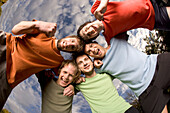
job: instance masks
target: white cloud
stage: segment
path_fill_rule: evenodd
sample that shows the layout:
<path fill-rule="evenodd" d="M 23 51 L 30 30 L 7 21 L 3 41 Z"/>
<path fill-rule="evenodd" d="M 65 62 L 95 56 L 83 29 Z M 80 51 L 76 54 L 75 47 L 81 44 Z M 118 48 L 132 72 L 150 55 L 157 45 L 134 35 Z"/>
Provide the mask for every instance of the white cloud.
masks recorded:
<path fill-rule="evenodd" d="M 6 108 L 13 111 L 11 112 L 14 113 L 25 113 L 23 112 L 27 113 L 27 109 L 31 107 L 38 106 L 40 107 L 38 108 L 34 108 L 35 112 L 38 111 L 40 112 L 41 100 L 40 91 L 40 87 L 38 83 L 37 79 L 34 75 L 32 76 L 28 79 L 19 84 L 18 86 L 14 88 L 8 99 L 6 104 L 5 107 Z M 34 85 L 34 89 L 33 87 Z M 18 112 L 19 111 L 21 112 Z"/>
<path fill-rule="evenodd" d="M 85 22 L 89 20 L 94 20 L 94 15 L 93 17 L 90 11 L 91 7 L 91 4 L 96 0 L 8 0 L 8 2 L 3 6 L 3 10 L 2 14 L 0 18 L 0 23 L 1 29 L 7 32 L 11 32 L 12 27 L 19 22 L 23 20 L 31 20 L 35 18 L 35 19 L 52 22 L 56 22 L 58 24 L 57 27 L 56 35 L 55 36 L 59 39 L 64 37 L 68 35 L 76 34 L 76 32 L 79 26 Z M 27 79 L 16 87 L 12 92 L 5 106 L 10 112 L 15 113 L 40 113 L 41 107 L 41 96 L 40 87 L 35 76 L 33 76 L 28 79 Z M 73 108 L 73 113 L 90 113 L 90 109 L 87 102 L 85 100 L 82 96 L 80 92 L 74 97 Z M 139 39 L 136 38 L 132 35 L 136 32 L 135 30 L 130 32 L 131 39 L 130 39 L 133 45 L 138 47 L 139 49 L 144 47 L 142 46 L 138 46 L 134 44 L 140 44 Z M 104 38 L 101 36 L 96 40 L 105 47 L 106 47 L 107 43 L 106 45 Z M 137 37 L 142 39 L 141 34 L 145 34 L 146 31 L 141 31 L 135 35 L 139 36 Z M 70 58 L 68 54 L 66 53 L 61 54 L 66 58 Z M 119 83 L 121 82 L 115 82 L 116 87 L 119 88 L 121 84 Z M 123 87 L 125 88 L 121 90 L 124 93 L 127 89 L 127 87 Z M 121 0 L 117 0 L 115 1 L 119 1 Z"/>

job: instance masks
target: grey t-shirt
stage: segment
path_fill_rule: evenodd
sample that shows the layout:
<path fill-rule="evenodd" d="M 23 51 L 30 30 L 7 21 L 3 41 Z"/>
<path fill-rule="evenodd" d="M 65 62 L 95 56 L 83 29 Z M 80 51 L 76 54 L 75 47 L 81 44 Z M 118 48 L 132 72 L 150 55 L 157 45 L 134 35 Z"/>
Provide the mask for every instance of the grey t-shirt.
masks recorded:
<path fill-rule="evenodd" d="M 52 79 L 44 75 L 43 71 L 42 70 L 39 74 L 38 79 L 39 82 L 41 87 L 42 93 L 42 113 L 71 113 L 72 111 L 72 107 L 73 95 L 72 97 L 64 96 L 63 95 L 64 88 L 59 85 Z"/>
<path fill-rule="evenodd" d="M 63 95 L 64 88 L 60 86 L 53 80 L 51 80 L 42 91 L 42 113 L 71 113 L 72 109 L 72 105 L 73 95 L 72 97 L 64 96 Z"/>

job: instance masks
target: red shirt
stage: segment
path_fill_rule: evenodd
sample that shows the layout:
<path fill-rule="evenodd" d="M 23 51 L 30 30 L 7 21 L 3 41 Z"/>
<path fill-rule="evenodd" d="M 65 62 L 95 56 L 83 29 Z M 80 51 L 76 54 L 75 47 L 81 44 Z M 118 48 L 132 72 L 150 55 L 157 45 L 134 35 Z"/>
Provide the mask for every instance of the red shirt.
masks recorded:
<path fill-rule="evenodd" d="M 7 39 L 7 80 L 11 87 L 14 87 L 21 82 L 32 75 L 33 74 L 34 74 L 45 69 L 52 68 L 56 67 L 56 68 L 60 66 L 62 61 L 64 60 L 60 53 L 55 44 L 55 39 L 51 38 L 49 38 L 44 34 L 43 33 L 39 34 L 32 34 L 27 35 L 19 36 L 16 37 L 9 33 L 6 33 Z"/>
<path fill-rule="evenodd" d="M 114 37 L 114 36 L 118 34 L 132 29 L 139 28 L 146 28 L 150 30 L 151 30 L 154 28 L 155 20 L 155 13 L 152 5 L 150 1 L 151 0 L 124 0 L 126 1 L 116 2 L 118 1 L 110 2 L 109 2 L 107 6 L 107 10 L 104 14 L 104 21 L 102 21 L 104 25 L 104 31 L 103 35 L 104 35 L 106 40 L 109 45 L 110 43 L 110 39 Z M 95 9 L 96 10 L 100 3 L 100 1 L 96 0 L 90 11 L 94 14 Z"/>

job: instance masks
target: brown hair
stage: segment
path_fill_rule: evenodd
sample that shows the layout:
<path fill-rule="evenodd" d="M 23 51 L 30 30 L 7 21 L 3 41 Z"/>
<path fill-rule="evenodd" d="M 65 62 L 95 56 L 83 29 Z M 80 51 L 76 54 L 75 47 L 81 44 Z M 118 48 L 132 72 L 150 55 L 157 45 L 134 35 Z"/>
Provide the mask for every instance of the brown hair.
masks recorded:
<path fill-rule="evenodd" d="M 92 21 L 88 21 L 84 23 L 85 24 L 80 25 L 77 31 L 77 35 L 80 39 L 85 41 L 86 42 L 92 41 L 92 40 L 96 39 L 99 35 L 99 34 L 91 39 L 87 40 L 83 40 L 85 39 L 80 35 L 80 32 L 83 28 L 85 26 L 88 24 L 94 22 Z"/>

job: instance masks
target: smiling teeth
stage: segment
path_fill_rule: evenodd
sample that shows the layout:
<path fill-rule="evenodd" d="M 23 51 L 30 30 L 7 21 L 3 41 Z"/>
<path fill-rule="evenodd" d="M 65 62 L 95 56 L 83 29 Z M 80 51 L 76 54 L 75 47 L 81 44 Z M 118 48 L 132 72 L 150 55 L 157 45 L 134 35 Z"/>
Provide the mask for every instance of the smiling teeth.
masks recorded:
<path fill-rule="evenodd" d="M 88 65 L 84 67 L 86 68 L 85 69 L 89 67 L 89 65 Z"/>
<path fill-rule="evenodd" d="M 63 77 L 62 76 L 62 80 L 67 83 L 68 81 Z"/>
<path fill-rule="evenodd" d="M 100 50 L 99 48 L 98 50 L 98 54 L 99 54 Z"/>

